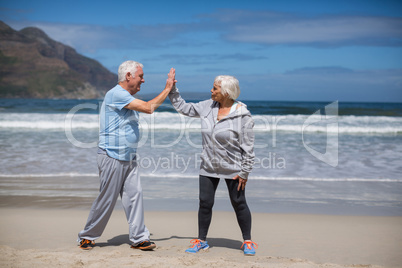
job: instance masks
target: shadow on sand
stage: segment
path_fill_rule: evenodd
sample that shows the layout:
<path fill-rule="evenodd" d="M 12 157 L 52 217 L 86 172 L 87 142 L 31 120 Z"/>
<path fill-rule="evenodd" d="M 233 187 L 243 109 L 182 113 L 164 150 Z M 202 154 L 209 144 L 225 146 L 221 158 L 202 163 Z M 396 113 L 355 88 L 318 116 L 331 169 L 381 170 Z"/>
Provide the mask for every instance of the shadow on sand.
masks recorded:
<path fill-rule="evenodd" d="M 242 242 L 238 240 L 229 239 L 225 238 L 208 238 L 207 241 L 211 248 L 216 247 L 220 247 L 234 249 L 238 249 L 242 246 Z M 128 238 L 128 234 L 123 234 L 125 235 L 120 235 L 112 238 L 107 241 L 107 243 L 97 243 L 96 245 L 100 247 L 113 246 L 118 246 L 126 244 L 130 246 L 131 242 Z M 176 236 L 175 235 L 165 238 L 152 239 L 150 240 L 156 242 L 161 241 L 165 241 L 173 239 L 181 239 L 190 240 L 195 238 L 193 237 L 186 237 Z"/>

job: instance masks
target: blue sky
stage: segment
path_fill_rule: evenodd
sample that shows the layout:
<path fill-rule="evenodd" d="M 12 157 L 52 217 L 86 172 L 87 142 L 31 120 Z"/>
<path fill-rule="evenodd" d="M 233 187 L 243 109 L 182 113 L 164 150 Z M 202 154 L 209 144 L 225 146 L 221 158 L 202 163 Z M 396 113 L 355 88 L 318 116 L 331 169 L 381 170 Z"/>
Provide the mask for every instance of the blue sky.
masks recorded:
<path fill-rule="evenodd" d="M 8 1 L 0 0 L 0 19 L 17 30 L 30 26 L 39 27 L 55 40 L 71 46 L 84 55 L 97 60 L 115 74 L 120 63 L 129 59 L 143 62 L 146 82 L 141 89 L 143 93 L 156 93 L 163 88 L 170 67 L 176 68 L 178 86 L 182 92 L 208 92 L 212 86 L 215 76 L 222 74 L 234 75 L 239 79 L 241 90 L 240 99 L 251 100 L 330 101 L 369 101 L 402 102 L 402 1 L 370 0 L 327 1 L 323 0 L 241 1 L 180 1 L 78 1 L 18 0 Z"/>

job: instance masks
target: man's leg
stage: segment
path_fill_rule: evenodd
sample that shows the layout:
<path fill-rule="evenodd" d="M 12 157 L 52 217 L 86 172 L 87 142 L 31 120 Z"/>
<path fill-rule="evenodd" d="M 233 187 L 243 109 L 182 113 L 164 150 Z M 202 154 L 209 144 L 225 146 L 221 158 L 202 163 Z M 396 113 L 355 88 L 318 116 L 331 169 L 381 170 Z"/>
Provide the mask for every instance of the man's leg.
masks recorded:
<path fill-rule="evenodd" d="M 144 223 L 144 216 L 143 197 L 142 188 L 138 171 L 138 167 L 136 162 L 134 159 L 131 163 L 131 172 L 128 174 L 122 189 L 121 192 L 122 202 L 126 215 L 129 226 L 129 238 L 132 243 L 135 244 L 149 239 L 150 234 L 147 228 Z"/>
<path fill-rule="evenodd" d="M 98 164 L 100 180 L 100 193 L 92 205 L 85 228 L 78 234 L 79 240 L 85 239 L 92 240 L 98 239 L 102 234 L 106 226 L 114 208 L 122 186 L 125 172 L 124 167 L 119 161 L 106 155 L 98 154 Z"/>

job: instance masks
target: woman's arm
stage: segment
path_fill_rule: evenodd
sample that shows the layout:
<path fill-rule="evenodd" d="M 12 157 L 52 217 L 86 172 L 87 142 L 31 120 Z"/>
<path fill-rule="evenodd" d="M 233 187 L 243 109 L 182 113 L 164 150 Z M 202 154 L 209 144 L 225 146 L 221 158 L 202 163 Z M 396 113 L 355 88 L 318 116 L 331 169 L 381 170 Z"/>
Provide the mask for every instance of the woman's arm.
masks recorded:
<path fill-rule="evenodd" d="M 255 156 L 254 151 L 254 131 L 253 133 L 254 122 L 251 116 L 247 116 L 242 119 L 242 134 L 240 138 L 240 146 L 242 150 L 241 170 L 238 175 L 244 179 L 248 179 L 248 176 L 251 171 L 254 164 L 254 160 Z"/>
<path fill-rule="evenodd" d="M 181 97 L 180 93 L 176 87 L 174 86 L 168 95 L 170 100 L 172 104 L 176 110 L 178 112 L 181 114 L 192 117 L 200 117 L 200 113 L 206 108 L 207 101 L 203 101 L 198 103 L 188 103 Z"/>

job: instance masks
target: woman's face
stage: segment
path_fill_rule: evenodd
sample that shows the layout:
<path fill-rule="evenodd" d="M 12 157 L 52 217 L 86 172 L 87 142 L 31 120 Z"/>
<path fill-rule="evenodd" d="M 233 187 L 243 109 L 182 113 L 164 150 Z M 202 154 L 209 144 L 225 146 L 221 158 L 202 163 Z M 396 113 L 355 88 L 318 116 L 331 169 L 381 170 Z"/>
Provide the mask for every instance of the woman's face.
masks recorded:
<path fill-rule="evenodd" d="M 211 90 L 211 99 L 218 102 L 221 102 L 227 98 L 227 96 L 223 95 L 221 92 L 221 88 L 220 83 L 214 83 L 213 88 Z"/>

